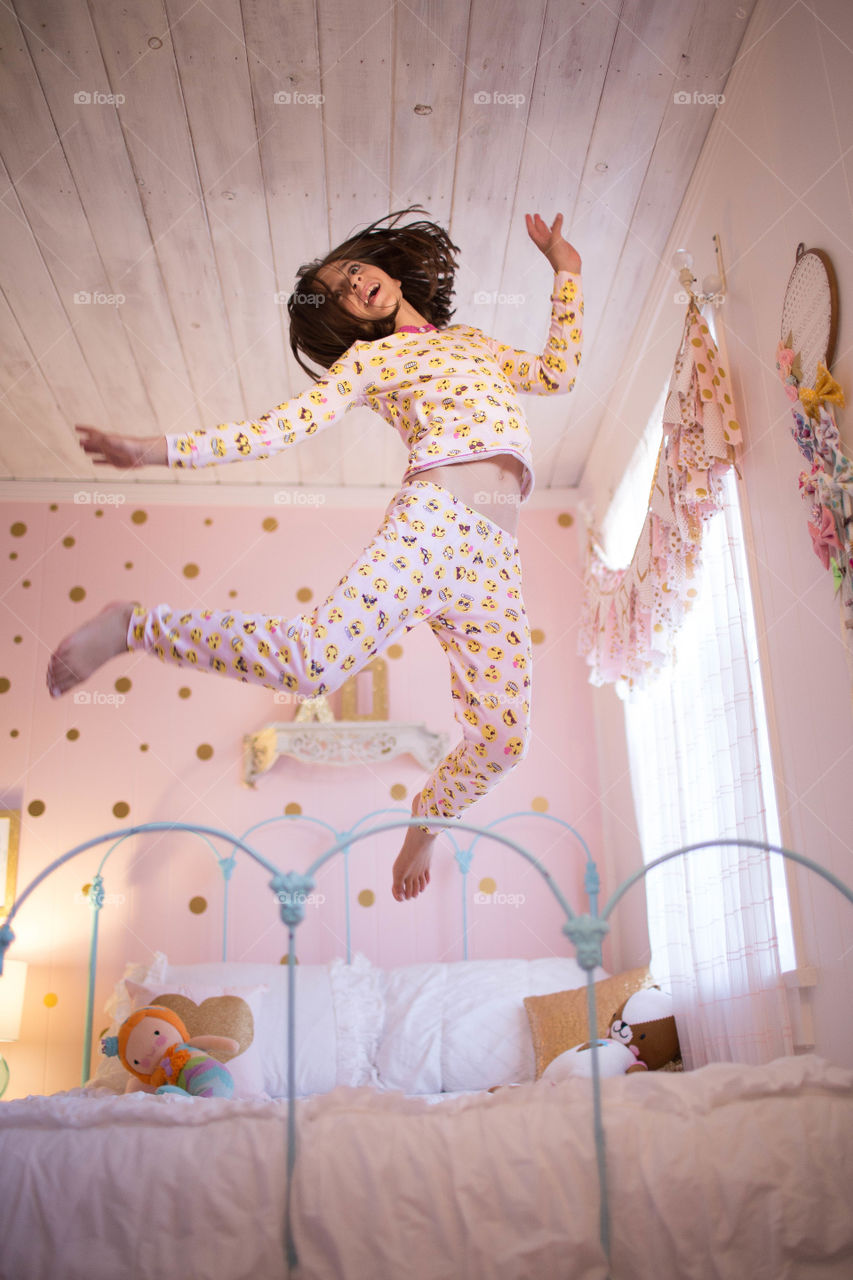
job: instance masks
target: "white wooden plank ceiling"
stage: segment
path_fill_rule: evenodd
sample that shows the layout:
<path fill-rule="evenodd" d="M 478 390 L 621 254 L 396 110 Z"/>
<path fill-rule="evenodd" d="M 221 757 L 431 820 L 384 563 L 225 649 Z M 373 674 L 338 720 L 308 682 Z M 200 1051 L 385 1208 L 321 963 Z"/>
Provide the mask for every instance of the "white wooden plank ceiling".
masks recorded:
<path fill-rule="evenodd" d="M 397 485 L 406 455 L 394 432 L 366 410 L 356 411 L 315 439 L 275 459 L 178 475 L 154 468 L 122 473 L 95 467 L 76 444 L 75 421 L 146 436 L 254 417 L 308 385 L 287 343 L 286 299 L 298 268 L 374 218 L 413 203 L 421 203 L 461 247 L 456 316 L 518 346 L 540 351 L 547 328 L 551 272 L 525 233 L 524 212 L 565 213 L 567 233 L 581 253 L 586 301 L 586 346 L 579 382 L 571 397 L 524 398 L 534 435 L 538 489 L 578 484 L 614 378 L 711 121 L 714 105 L 692 97 L 722 93 L 755 0 L 525 0 L 127 0 L 5 0 L 0 7 L 0 240 L 2 244 L 0 477 L 18 480 L 127 480 L 198 484 Z"/>

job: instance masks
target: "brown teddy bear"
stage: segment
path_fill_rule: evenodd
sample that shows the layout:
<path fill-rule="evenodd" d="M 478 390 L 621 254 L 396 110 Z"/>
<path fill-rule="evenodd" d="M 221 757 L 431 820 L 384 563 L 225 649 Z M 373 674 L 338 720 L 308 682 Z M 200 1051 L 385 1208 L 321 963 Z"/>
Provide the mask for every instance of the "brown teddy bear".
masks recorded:
<path fill-rule="evenodd" d="M 633 994 L 615 1013 L 610 1021 L 609 1037 L 628 1047 L 638 1060 L 651 1070 L 658 1070 L 663 1068 L 678 1069 L 681 1058 L 675 1019 L 672 1013 L 672 999 L 658 988 L 647 988 Z"/>

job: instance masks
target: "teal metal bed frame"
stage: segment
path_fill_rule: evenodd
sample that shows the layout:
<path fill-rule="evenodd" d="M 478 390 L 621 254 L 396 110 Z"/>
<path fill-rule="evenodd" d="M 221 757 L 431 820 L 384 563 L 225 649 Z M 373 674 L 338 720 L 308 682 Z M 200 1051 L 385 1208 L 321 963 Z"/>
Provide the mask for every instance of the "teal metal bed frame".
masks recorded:
<path fill-rule="evenodd" d="M 338 854 L 344 857 L 347 962 L 351 961 L 349 858 L 351 846 L 373 836 L 417 824 L 420 820 L 385 808 L 369 814 L 343 833 L 321 820 L 301 815 L 287 815 L 255 824 L 239 837 L 220 829 L 196 824 L 155 822 L 104 833 L 82 843 L 57 858 L 22 891 L 0 929 L 0 976 L 6 951 L 15 939 L 11 921 L 36 888 L 60 866 L 98 845 L 113 841 L 101 860 L 88 892 L 92 909 L 82 1082 L 90 1076 L 94 991 L 97 956 L 99 915 L 105 901 L 104 868 L 112 853 L 131 836 L 162 831 L 181 831 L 198 835 L 210 845 L 224 880 L 223 959 L 227 959 L 228 893 L 238 850 L 270 872 L 270 884 L 288 939 L 288 1011 L 286 1028 L 288 1075 L 286 1194 L 283 1240 L 288 1269 L 292 1272 L 299 1262 L 292 1231 L 291 1195 L 297 1151 L 295 1069 L 296 930 L 305 918 L 305 902 L 316 886 L 315 874 Z M 524 811 L 504 816 L 483 828 L 452 819 L 431 819 L 431 827 L 443 828 L 455 847 L 454 855 L 462 877 L 464 955 L 467 960 L 467 877 L 477 843 L 483 838 L 495 841 L 531 864 L 542 877 L 566 917 L 561 929 L 574 946 L 578 963 L 585 970 L 589 1029 L 597 1026 L 593 971 L 602 964 L 602 943 L 610 928 L 609 917 L 624 895 L 652 869 L 670 860 L 707 849 L 728 846 L 762 849 L 798 863 L 825 879 L 853 904 L 853 890 L 832 873 L 805 856 L 769 843 L 746 839 L 720 839 L 683 846 L 650 862 L 622 882 L 599 913 L 600 879 L 588 845 L 571 825 L 548 814 Z M 585 856 L 584 887 L 589 909 L 581 915 L 573 911 L 550 872 L 527 849 L 495 829 L 517 817 L 555 822 L 577 839 Z M 334 843 L 302 872 L 283 871 L 252 847 L 247 838 L 276 822 L 308 822 L 327 830 Z M 593 1125 L 600 1195 L 599 1231 L 602 1250 L 610 1261 L 610 1227 L 605 1142 L 601 1108 L 600 1069 L 596 1039 L 592 1036 Z M 232 849 L 226 857 L 218 854 L 211 840 L 221 840 Z M 465 850 L 460 847 L 457 832 L 474 837 Z M 366 827 L 371 820 L 391 816 L 393 820 Z"/>

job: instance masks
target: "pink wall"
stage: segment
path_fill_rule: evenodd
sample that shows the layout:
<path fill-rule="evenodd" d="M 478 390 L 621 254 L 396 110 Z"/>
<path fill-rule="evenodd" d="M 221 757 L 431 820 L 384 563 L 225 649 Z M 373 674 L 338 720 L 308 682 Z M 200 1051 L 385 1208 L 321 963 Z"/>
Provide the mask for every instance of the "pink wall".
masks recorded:
<path fill-rule="evenodd" d="M 853 43 L 853 9 L 843 0 L 821 0 L 810 9 L 780 9 L 768 0 L 759 0 L 673 232 L 608 408 L 609 429 L 600 435 L 583 481 L 584 495 L 600 517 L 671 368 L 684 311 L 672 301 L 678 287 L 669 259 L 675 248 L 689 248 L 698 280 L 715 270 L 713 233 L 721 235 L 729 292 L 719 318 L 725 332 L 739 419 L 744 429 L 740 498 L 751 532 L 750 565 L 784 843 L 853 884 L 853 824 L 850 817 L 849 783 L 853 745 L 851 689 L 832 580 L 813 553 L 796 479 L 804 464 L 790 434 L 792 419 L 775 368 L 782 301 L 799 242 L 828 251 L 839 281 L 840 323 L 832 372 L 845 389 L 848 407 L 837 412 L 848 455 L 853 451 L 850 402 L 853 391 L 851 200 L 853 161 L 847 150 L 853 106 L 849 51 Z M 818 987 L 804 994 L 805 1011 L 813 1013 L 817 1051 L 838 1062 L 853 1064 L 853 1022 L 838 1012 L 848 1006 L 853 977 L 853 908 L 822 880 L 799 870 L 795 875 L 801 962 L 818 970 Z M 605 834 L 617 881 L 639 862 L 631 796 L 621 767 L 622 751 L 603 750 L 601 779 Z M 612 689 L 594 693 L 600 740 L 612 747 L 618 714 Z M 812 50 L 812 74 L 803 76 L 803 49 Z M 642 952 L 645 942 L 639 934 L 633 944 Z"/>
<path fill-rule="evenodd" d="M 113 598 L 297 613 L 311 607 L 296 596 L 305 587 L 320 600 L 378 527 L 381 509 L 148 504 L 136 488 L 124 503 L 7 502 L 0 532 L 3 547 L 0 807 L 21 809 L 23 825 L 18 891 L 56 856 L 96 834 L 150 821 L 196 822 L 239 832 L 294 805 L 343 829 L 374 808 L 409 804 L 426 775 L 411 757 L 347 768 L 308 766 L 283 757 L 252 791 L 241 782 L 242 736 L 274 720 L 291 719 L 295 707 L 276 705 L 270 691 L 128 654 L 102 668 L 74 695 L 51 701 L 43 682 L 47 658 L 62 636 Z M 470 813 L 483 824 L 505 813 L 539 807 L 576 825 L 597 855 L 601 845 L 591 692 L 574 644 L 581 588 L 576 536 L 555 510 L 527 509 L 521 532 L 527 607 L 537 632 L 532 747 L 523 765 Z M 219 958 L 221 882 L 212 853 L 193 838 L 166 833 L 137 838 L 110 859 L 106 889 L 117 898 L 103 909 L 95 1032 L 103 1029 L 102 1004 L 127 960 L 141 960 L 158 948 L 177 962 Z M 78 1070 L 90 910 L 80 891 L 95 868 L 94 850 L 60 871 L 21 909 L 13 954 L 31 963 L 21 1043 L 6 1047 L 13 1075 L 9 1096 L 74 1086 Z M 390 896 L 391 864 L 403 836 L 392 833 L 357 845 L 351 863 L 352 944 L 380 964 L 461 958 L 462 881 L 447 847 L 437 854 L 431 890 L 415 902 L 397 905 Z M 468 881 L 471 957 L 547 955 L 565 950 L 557 907 L 529 865 L 501 847 L 480 845 Z M 388 658 L 390 719 L 417 722 L 457 738 L 444 656 L 427 627 L 405 636 L 400 657 Z M 287 943 L 264 872 L 243 860 L 233 878 L 229 953 L 233 959 L 279 961 Z M 316 890 L 328 899 L 322 909 L 310 908 L 296 948 L 302 963 L 344 954 L 343 864 L 340 858 L 321 872 Z M 570 839 L 537 820 L 508 826 L 506 831 L 539 855 L 578 906 L 580 866 Z M 283 868 L 301 868 L 330 845 L 329 837 L 300 823 L 256 839 L 258 848 Z M 511 901 L 474 902 L 484 877 Z M 188 904 L 204 897 L 208 909 L 196 914 Z M 357 900 L 366 889 L 376 896 L 369 908 Z"/>

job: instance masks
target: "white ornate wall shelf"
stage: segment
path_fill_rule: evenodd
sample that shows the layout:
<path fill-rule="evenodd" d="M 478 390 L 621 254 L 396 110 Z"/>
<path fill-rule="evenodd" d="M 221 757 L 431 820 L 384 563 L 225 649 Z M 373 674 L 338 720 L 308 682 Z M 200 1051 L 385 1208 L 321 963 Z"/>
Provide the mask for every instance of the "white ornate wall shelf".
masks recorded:
<path fill-rule="evenodd" d="M 449 735 L 429 731 L 422 725 L 372 720 L 351 721 L 336 720 L 329 722 L 313 721 L 274 723 L 244 737 L 244 757 L 243 782 L 253 788 L 259 776 L 269 771 L 280 755 L 288 755 L 304 762 L 328 765 L 342 765 L 389 760 L 408 751 L 424 769 L 432 771 L 446 753 L 449 745 Z"/>

